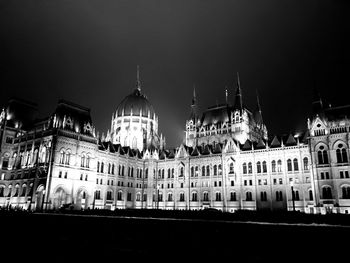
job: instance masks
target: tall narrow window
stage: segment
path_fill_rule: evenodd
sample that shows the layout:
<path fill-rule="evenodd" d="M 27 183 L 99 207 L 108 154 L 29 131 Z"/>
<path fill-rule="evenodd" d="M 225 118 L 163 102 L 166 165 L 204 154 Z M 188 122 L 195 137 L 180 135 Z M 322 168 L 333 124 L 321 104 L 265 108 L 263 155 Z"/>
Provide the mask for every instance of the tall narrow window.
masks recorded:
<path fill-rule="evenodd" d="M 68 165 L 70 164 L 70 159 L 71 153 L 68 151 L 66 154 L 65 160 L 65 164 Z"/>
<path fill-rule="evenodd" d="M 235 192 L 231 192 L 230 195 L 230 201 L 236 201 L 236 193 Z"/>
<path fill-rule="evenodd" d="M 217 174 L 217 165 L 214 165 L 213 168 L 213 175 L 216 176 Z"/>
<path fill-rule="evenodd" d="M 276 162 L 274 159 L 271 163 L 271 169 L 273 173 L 276 172 Z"/>
<path fill-rule="evenodd" d="M 344 148 L 341 150 L 342 158 L 343 163 L 348 162 L 347 152 L 345 148 Z"/>
<path fill-rule="evenodd" d="M 262 168 L 263 173 L 267 173 L 267 165 L 266 161 L 263 161 L 262 163 L 262 167 L 263 169 Z"/>
<path fill-rule="evenodd" d="M 232 174 L 234 173 L 234 166 L 233 162 L 231 162 L 229 168 L 229 173 Z"/>
<path fill-rule="evenodd" d="M 312 201 L 313 199 L 313 194 L 312 190 L 309 190 L 309 200 Z"/>
<path fill-rule="evenodd" d="M 221 201 L 221 194 L 222 193 L 218 192 L 216 194 L 216 200 L 214 201 Z"/>
<path fill-rule="evenodd" d="M 248 173 L 251 174 L 252 174 L 252 164 L 250 161 L 248 164 Z"/>
<path fill-rule="evenodd" d="M 294 171 L 298 171 L 299 170 L 298 165 L 298 161 L 296 157 L 293 161 Z"/>
<path fill-rule="evenodd" d="M 252 193 L 248 191 L 247 193 L 246 191 L 246 201 L 252 201 Z"/>
<path fill-rule="evenodd" d="M 81 158 L 81 167 L 84 167 L 85 165 L 85 155 L 82 155 Z"/>
<path fill-rule="evenodd" d="M 287 169 L 288 171 L 292 171 L 292 163 L 291 159 L 288 159 L 287 162 Z"/>
<path fill-rule="evenodd" d="M 261 163 L 259 160 L 257 163 L 257 173 L 261 173 Z"/>
<path fill-rule="evenodd" d="M 282 172 L 282 161 L 280 160 L 278 160 L 277 165 L 277 172 Z"/>
<path fill-rule="evenodd" d="M 243 174 L 247 174 L 247 164 L 245 163 L 243 163 Z"/>
<path fill-rule="evenodd" d="M 306 156 L 303 160 L 304 171 L 305 170 L 309 170 L 309 164 L 308 159 Z"/>

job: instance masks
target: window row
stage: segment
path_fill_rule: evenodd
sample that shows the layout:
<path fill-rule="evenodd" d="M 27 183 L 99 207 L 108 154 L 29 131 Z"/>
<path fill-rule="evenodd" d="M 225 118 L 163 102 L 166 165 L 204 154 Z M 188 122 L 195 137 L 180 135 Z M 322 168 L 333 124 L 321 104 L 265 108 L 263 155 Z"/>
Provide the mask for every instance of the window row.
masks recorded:
<path fill-rule="evenodd" d="M 293 160 L 288 158 L 287 163 L 287 171 L 291 172 L 292 171 L 299 171 L 299 165 L 298 160 L 299 159 L 295 158 Z M 267 164 L 266 160 L 261 162 L 259 160 L 256 164 L 256 172 L 259 173 L 267 173 L 268 171 Z M 282 161 L 280 160 L 277 161 L 277 163 L 274 159 L 271 163 L 271 172 L 273 173 L 278 172 L 282 172 Z M 253 166 L 251 162 L 246 163 L 245 161 L 242 165 L 243 174 L 252 174 L 253 172 Z M 309 160 L 306 156 L 303 160 L 303 168 L 305 171 L 309 170 Z"/>
<path fill-rule="evenodd" d="M 32 196 L 33 194 L 33 189 L 32 184 L 29 188 L 29 191 L 26 184 L 22 184 L 21 188 L 18 184 L 14 187 L 11 186 L 13 185 L 9 185 L 7 188 L 7 192 L 5 195 L 5 191 L 6 187 L 2 185 L 0 185 L 0 197 L 19 197 Z"/>
<path fill-rule="evenodd" d="M 24 167 L 28 167 L 36 165 L 39 163 L 47 163 L 48 159 L 47 150 L 45 146 L 40 147 L 40 153 L 38 148 L 33 150 L 29 150 L 18 153 L 17 152 L 13 153 L 12 157 L 10 157 L 10 154 L 5 154 L 3 158 L 2 165 L 2 169 L 19 169 Z"/>

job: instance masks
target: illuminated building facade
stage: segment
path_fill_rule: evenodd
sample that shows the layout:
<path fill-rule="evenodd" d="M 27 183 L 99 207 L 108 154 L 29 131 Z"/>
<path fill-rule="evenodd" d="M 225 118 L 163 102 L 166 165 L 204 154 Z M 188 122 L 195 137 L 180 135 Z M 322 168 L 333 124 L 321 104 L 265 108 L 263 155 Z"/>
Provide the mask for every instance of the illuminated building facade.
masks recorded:
<path fill-rule="evenodd" d="M 209 108 L 199 117 L 195 93 L 192 101 L 190 118 L 186 121 L 184 143 L 175 149 L 166 149 L 164 137 L 158 135 L 158 119 L 152 106 L 142 92 L 138 76 L 135 91 L 122 101 L 113 115 L 110 129 L 105 136 L 99 136 L 95 131 L 89 109 L 61 99 L 54 113 L 47 118 L 40 120 L 35 119 L 36 105 L 22 100 L 10 100 L 0 115 L 1 131 L 1 151 L 0 206 L 28 209 L 56 209 L 67 206 L 77 209 L 97 208 L 102 209 L 130 208 L 189 209 L 213 208 L 233 212 L 238 209 L 263 210 L 297 210 L 309 213 L 348 213 L 350 206 L 349 150 L 350 106 L 338 107 L 326 107 L 318 96 L 313 100 L 314 116 L 308 120 L 306 129 L 304 133 L 269 137 L 263 120 L 259 100 L 253 113 L 243 104 L 241 88 L 238 79 L 235 101 L 232 107 L 229 102 Z"/>

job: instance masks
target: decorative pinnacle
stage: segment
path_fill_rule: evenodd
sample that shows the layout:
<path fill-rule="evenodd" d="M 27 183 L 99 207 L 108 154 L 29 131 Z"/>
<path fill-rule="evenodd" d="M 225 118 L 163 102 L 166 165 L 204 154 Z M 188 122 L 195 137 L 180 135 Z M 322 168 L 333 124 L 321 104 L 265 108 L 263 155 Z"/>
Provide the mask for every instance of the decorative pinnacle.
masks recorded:
<path fill-rule="evenodd" d="M 136 87 L 140 92 L 141 90 L 140 76 L 139 72 L 140 70 L 139 69 L 139 65 L 137 65 L 137 74 Z"/>

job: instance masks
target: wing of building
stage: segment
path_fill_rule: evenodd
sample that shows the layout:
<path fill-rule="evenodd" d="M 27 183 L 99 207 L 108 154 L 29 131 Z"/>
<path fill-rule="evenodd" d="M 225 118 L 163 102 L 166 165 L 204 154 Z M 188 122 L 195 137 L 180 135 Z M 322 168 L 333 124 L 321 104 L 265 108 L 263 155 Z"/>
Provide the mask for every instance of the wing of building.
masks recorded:
<path fill-rule="evenodd" d="M 0 163 L 0 207 L 18 207 L 31 210 L 54 209 L 69 207 L 76 209 L 156 208 L 163 209 L 196 209 L 213 208 L 233 212 L 239 209 L 262 210 L 296 210 L 308 213 L 348 213 L 350 208 L 349 148 L 350 106 L 338 107 L 325 107 L 321 99 L 316 96 L 313 103 L 314 112 L 303 132 L 297 134 L 269 135 L 263 120 L 259 100 L 255 111 L 251 111 L 244 105 L 239 79 L 237 83 L 235 101 L 210 107 L 200 115 L 197 108 L 197 100 L 195 92 L 192 100 L 190 117 L 186 122 L 184 143 L 175 149 L 166 149 L 164 136 L 158 134 L 158 118 L 152 105 L 142 92 L 140 80 L 137 73 L 136 89 L 122 100 L 112 115 L 110 130 L 101 136 L 96 133 L 89 109 L 68 101 L 60 100 L 54 112 L 45 119 L 36 119 L 37 105 L 20 99 L 12 99 L 3 107 L 0 117 L 1 158 Z"/>

